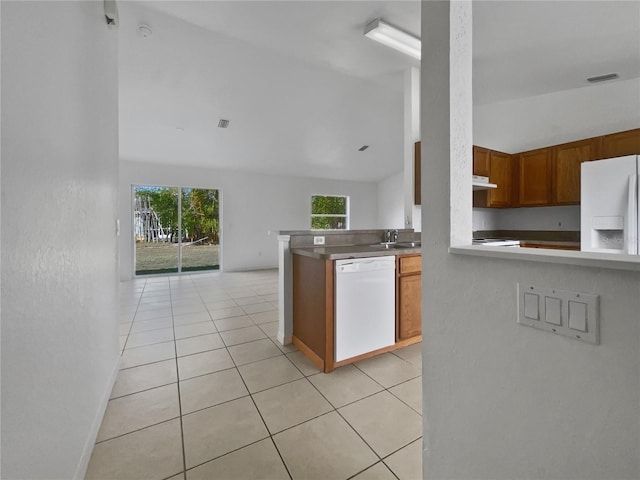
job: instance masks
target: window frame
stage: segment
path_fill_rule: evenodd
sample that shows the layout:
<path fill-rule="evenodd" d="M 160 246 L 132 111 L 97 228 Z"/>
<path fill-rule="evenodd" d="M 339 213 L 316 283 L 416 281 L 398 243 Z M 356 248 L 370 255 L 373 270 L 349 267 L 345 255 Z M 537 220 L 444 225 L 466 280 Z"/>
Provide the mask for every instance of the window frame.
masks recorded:
<path fill-rule="evenodd" d="M 310 198 L 310 208 L 311 212 L 310 217 L 311 223 L 310 228 L 314 231 L 341 231 L 350 229 L 350 198 L 348 195 L 330 194 L 312 194 Z M 313 212 L 313 201 L 315 197 L 345 198 L 345 214 L 317 214 Z M 319 229 L 313 227 L 313 218 L 324 218 L 326 217 L 340 217 L 345 219 L 345 224 L 344 228 L 338 229 Z"/>

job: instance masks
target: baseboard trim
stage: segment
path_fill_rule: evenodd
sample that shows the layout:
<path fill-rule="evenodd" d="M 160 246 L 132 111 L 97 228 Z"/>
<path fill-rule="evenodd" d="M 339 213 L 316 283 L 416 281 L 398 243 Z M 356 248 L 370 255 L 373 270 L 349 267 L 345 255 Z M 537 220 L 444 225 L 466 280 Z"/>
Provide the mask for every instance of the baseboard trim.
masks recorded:
<path fill-rule="evenodd" d="M 322 371 L 325 371 L 325 361 L 309 347 L 294 335 L 292 343 L 318 368 Z"/>
<path fill-rule="evenodd" d="M 291 344 L 292 342 L 293 335 L 285 335 L 281 332 L 279 331 L 277 335 L 277 339 L 283 346 Z"/>
<path fill-rule="evenodd" d="M 119 353 L 104 393 L 97 410 L 81 456 L 73 478 L 75 480 L 84 480 L 88 466 L 93 450 L 106 410 L 121 364 L 121 356 Z"/>

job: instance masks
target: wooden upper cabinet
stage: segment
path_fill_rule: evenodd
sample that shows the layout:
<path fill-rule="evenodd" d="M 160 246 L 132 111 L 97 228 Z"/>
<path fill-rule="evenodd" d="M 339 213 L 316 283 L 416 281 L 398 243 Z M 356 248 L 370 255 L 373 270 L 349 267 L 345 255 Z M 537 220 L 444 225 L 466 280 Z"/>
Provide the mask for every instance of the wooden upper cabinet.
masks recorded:
<path fill-rule="evenodd" d="M 421 205 L 421 142 L 419 141 L 414 143 L 414 205 Z"/>
<path fill-rule="evenodd" d="M 640 155 L 640 129 L 635 129 L 602 136 L 602 158 L 611 158 L 635 154 Z"/>
<path fill-rule="evenodd" d="M 488 191 L 489 202 L 489 206 L 494 207 L 508 207 L 512 206 L 512 174 L 513 160 L 512 155 L 495 151 L 491 151 L 490 158 L 490 169 L 489 182 L 499 186 Z"/>
<path fill-rule="evenodd" d="M 551 180 L 552 152 L 552 148 L 543 148 L 522 153 L 518 155 L 518 200 L 519 206 L 541 206 L 551 204 L 552 199 L 551 190 Z"/>
<path fill-rule="evenodd" d="M 525 207 L 563 205 L 576 205 L 580 203 L 580 185 L 581 163 L 588 161 L 618 157 L 628 155 L 640 155 L 640 128 L 538 149 L 512 155 L 477 146 L 473 146 L 473 173 L 476 175 L 489 176 L 489 182 L 499 186 L 495 189 L 473 192 L 473 207 Z"/>
<path fill-rule="evenodd" d="M 552 168 L 552 185 L 553 203 L 556 205 L 571 205 L 580 203 L 580 178 L 581 164 L 586 161 L 596 160 L 600 158 L 601 144 L 601 139 L 598 137 L 554 146 L 552 154 L 553 161 Z"/>
<path fill-rule="evenodd" d="M 489 177 L 490 171 L 490 150 L 482 147 L 473 146 L 473 174 L 483 176 Z"/>
<path fill-rule="evenodd" d="M 474 207 L 487 208 L 502 208 L 512 206 L 512 182 L 513 160 L 512 155 L 497 151 L 487 149 L 482 147 L 473 146 L 473 175 L 489 176 L 489 182 L 497 185 L 497 188 L 478 191 L 474 191 Z"/>

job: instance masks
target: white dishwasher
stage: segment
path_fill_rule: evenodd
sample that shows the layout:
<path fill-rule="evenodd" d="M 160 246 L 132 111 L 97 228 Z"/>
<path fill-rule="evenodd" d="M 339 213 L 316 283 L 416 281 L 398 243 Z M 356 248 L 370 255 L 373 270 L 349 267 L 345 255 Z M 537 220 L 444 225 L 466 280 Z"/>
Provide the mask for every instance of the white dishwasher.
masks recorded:
<path fill-rule="evenodd" d="M 337 260 L 335 268 L 335 362 L 340 361 L 395 344 L 395 256 L 384 256 L 358 259 Z"/>

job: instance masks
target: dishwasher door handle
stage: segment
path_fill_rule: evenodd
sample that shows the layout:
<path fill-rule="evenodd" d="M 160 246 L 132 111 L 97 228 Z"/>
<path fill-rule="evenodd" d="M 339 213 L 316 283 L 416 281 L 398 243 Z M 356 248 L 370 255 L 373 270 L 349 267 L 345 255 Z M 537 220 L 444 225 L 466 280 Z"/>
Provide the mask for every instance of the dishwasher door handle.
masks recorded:
<path fill-rule="evenodd" d="M 370 271 L 389 270 L 395 269 L 395 262 L 385 261 L 378 261 L 372 260 L 373 261 L 347 263 L 337 266 L 337 273 L 339 274 L 346 273 L 358 273 Z"/>

